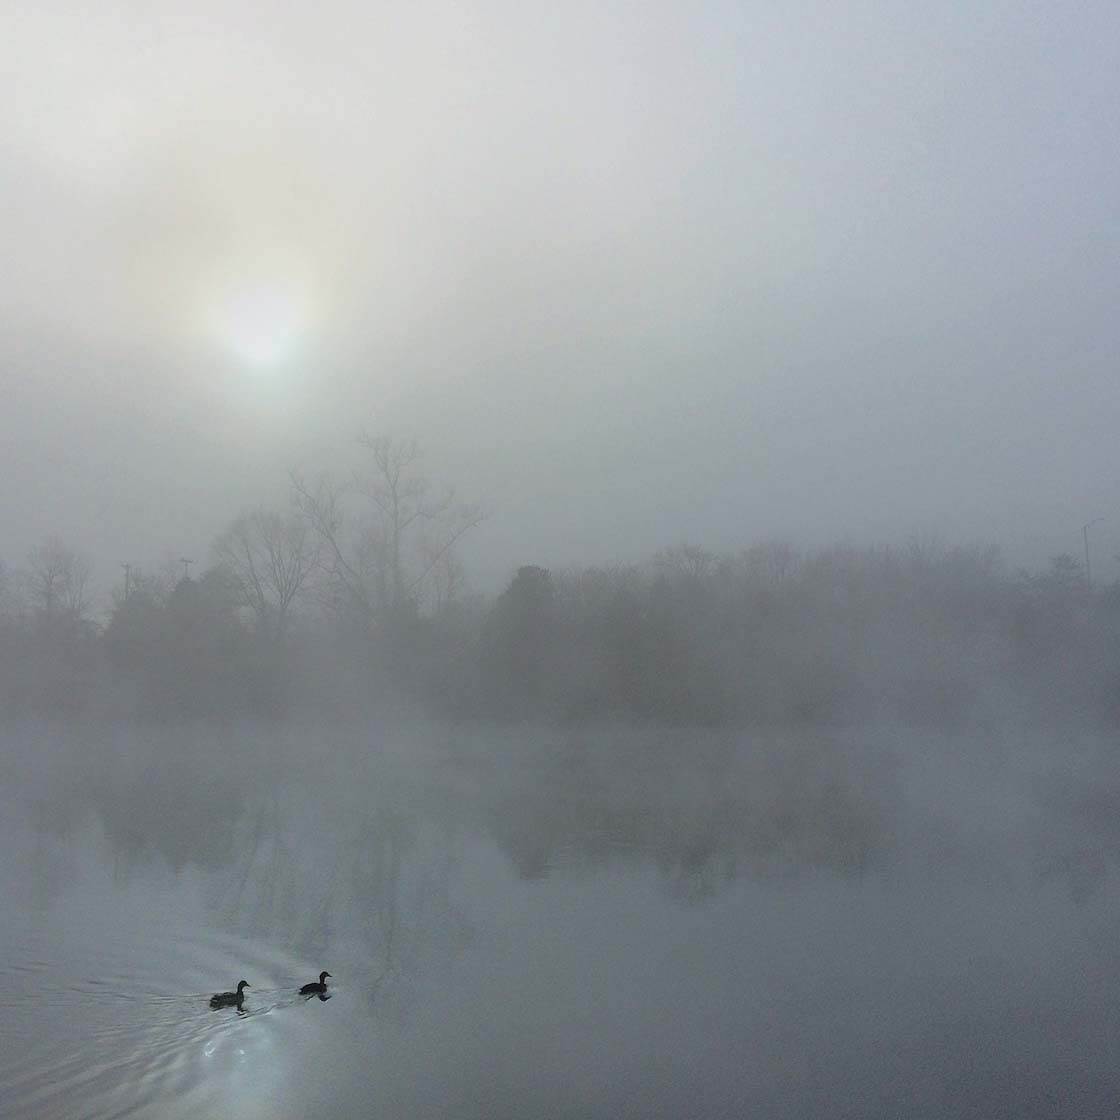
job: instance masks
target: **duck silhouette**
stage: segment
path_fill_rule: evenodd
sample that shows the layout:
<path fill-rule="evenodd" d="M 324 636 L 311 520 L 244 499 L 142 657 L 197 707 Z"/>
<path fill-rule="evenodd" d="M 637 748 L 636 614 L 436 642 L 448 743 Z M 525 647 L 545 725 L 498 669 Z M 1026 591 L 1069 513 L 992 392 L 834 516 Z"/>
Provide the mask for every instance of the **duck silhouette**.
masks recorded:
<path fill-rule="evenodd" d="M 326 971 L 322 971 L 319 975 L 319 981 L 306 984 L 300 988 L 300 994 L 306 996 L 318 995 L 322 1000 L 325 996 L 327 986 L 325 980 L 332 975 Z"/>
<path fill-rule="evenodd" d="M 238 983 L 236 992 L 229 991 L 217 993 L 210 998 L 209 1005 L 212 1009 L 217 1009 L 222 1007 L 233 1006 L 240 1009 L 244 1000 L 244 989 L 251 986 L 247 981 L 242 980 Z"/>

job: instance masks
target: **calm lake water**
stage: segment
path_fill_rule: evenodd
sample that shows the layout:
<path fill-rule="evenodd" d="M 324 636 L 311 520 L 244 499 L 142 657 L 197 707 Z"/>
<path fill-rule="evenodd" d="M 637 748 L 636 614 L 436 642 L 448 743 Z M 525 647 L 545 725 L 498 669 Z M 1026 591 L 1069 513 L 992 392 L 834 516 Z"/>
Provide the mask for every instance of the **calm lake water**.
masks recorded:
<path fill-rule="evenodd" d="M 1114 1117 L 1120 1114 L 1120 922 L 1116 868 L 1120 847 L 1120 786 L 1111 743 L 922 740 L 882 731 L 809 738 L 676 732 L 410 729 L 75 730 L 27 727 L 5 733 L 0 771 L 0 1114 L 6 1118 L 237 1117 Z M 247 979 L 244 1009 L 210 1010 L 207 998 Z M 296 990 L 325 968 L 332 973 L 331 999 L 304 1001 Z"/>

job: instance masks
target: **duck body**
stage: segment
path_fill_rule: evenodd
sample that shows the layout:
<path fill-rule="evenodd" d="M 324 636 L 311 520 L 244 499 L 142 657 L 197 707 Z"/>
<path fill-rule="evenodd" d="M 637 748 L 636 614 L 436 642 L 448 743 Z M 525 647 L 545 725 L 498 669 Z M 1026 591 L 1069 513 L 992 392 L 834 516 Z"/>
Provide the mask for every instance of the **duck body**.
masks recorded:
<path fill-rule="evenodd" d="M 251 986 L 247 981 L 242 980 L 238 983 L 236 992 L 229 991 L 218 993 L 212 996 L 209 1002 L 210 1007 L 215 1009 L 227 1006 L 233 1006 L 240 1007 L 244 1000 L 244 989 Z"/>
<path fill-rule="evenodd" d="M 324 971 L 320 973 L 318 982 L 311 982 L 301 987 L 300 994 L 305 996 L 318 995 L 323 995 L 326 991 L 326 979 L 332 975 L 328 972 Z"/>

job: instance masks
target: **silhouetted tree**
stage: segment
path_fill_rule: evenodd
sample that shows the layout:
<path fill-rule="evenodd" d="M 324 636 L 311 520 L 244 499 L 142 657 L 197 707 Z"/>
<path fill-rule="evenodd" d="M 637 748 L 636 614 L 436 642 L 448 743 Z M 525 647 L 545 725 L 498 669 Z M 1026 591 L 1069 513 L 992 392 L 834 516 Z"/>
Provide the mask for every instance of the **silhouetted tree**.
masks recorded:
<path fill-rule="evenodd" d="M 183 577 L 165 598 L 158 593 L 158 585 L 139 576 L 132 581 L 129 596 L 119 596 L 105 631 L 104 644 L 110 661 L 122 681 L 128 681 L 133 693 L 131 701 L 139 710 L 161 715 L 198 716 L 277 711 L 282 707 L 283 664 L 271 655 L 270 648 L 254 641 L 238 619 L 239 592 L 228 572 L 219 566 L 203 573 L 197 580 Z"/>
<path fill-rule="evenodd" d="M 555 592 L 550 571 L 541 567 L 529 565 L 520 568 L 494 605 L 487 623 L 487 649 L 492 691 L 514 706 L 540 704 L 552 689 L 551 673 L 554 667 L 553 648 L 556 632 Z"/>
<path fill-rule="evenodd" d="M 435 496 L 429 479 L 419 470 L 421 454 L 416 441 L 396 441 L 390 437 L 362 435 L 358 442 L 367 454 L 367 466 L 345 485 L 324 476 L 312 485 L 296 472 L 291 476 L 296 504 L 319 539 L 323 566 L 333 587 L 332 602 L 359 608 L 370 624 L 391 625 L 414 614 L 429 592 L 432 579 L 462 537 L 483 520 L 480 507 L 459 502 L 450 488 Z"/>
<path fill-rule="evenodd" d="M 76 622 L 85 619 L 89 604 L 89 583 L 93 569 L 88 558 L 68 545 L 58 537 L 51 537 L 31 550 L 28 559 L 28 589 L 34 607 L 45 616 L 52 618 L 63 615 Z"/>
<path fill-rule="evenodd" d="M 253 612 L 257 632 L 260 636 L 282 638 L 286 634 L 289 612 L 319 563 L 320 545 L 307 520 L 294 512 L 287 515 L 261 508 L 240 514 L 215 540 L 214 553 L 220 564 L 228 573 L 240 603 Z"/>
<path fill-rule="evenodd" d="M 716 558 L 714 554 L 698 546 L 682 543 L 659 551 L 654 557 L 653 566 L 656 573 L 670 577 L 683 577 L 698 581 L 702 581 L 711 574 L 716 564 Z"/>

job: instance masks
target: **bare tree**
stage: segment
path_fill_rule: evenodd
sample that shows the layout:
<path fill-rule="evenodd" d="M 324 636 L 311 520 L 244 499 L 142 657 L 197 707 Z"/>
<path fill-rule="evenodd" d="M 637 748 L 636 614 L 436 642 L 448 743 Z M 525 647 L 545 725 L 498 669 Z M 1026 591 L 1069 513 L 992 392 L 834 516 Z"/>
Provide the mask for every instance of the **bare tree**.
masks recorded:
<path fill-rule="evenodd" d="M 371 618 L 375 612 L 368 568 L 369 548 L 363 544 L 358 534 L 350 533 L 345 510 L 348 487 L 326 476 L 320 476 L 312 485 L 296 470 L 290 476 L 295 504 L 315 535 L 320 545 L 320 565 L 326 577 L 323 589 L 325 601 L 336 608 L 344 605 L 357 608 Z"/>
<path fill-rule="evenodd" d="M 311 525 L 296 512 L 287 515 L 261 508 L 241 513 L 218 537 L 214 545 L 215 557 L 231 576 L 240 602 L 254 613 L 258 632 L 280 636 L 285 633 L 292 605 L 303 590 L 319 561 L 320 545 Z"/>
<path fill-rule="evenodd" d="M 363 434 L 357 442 L 368 454 L 368 465 L 344 485 L 325 477 L 310 485 L 298 472 L 291 475 L 296 504 L 320 541 L 323 568 L 331 579 L 333 595 L 363 609 L 370 621 L 391 617 L 433 595 L 443 601 L 457 589 L 462 577 L 453 554 L 460 539 L 485 518 L 479 506 L 458 502 L 451 488 L 433 496 L 431 482 L 420 470 L 421 453 L 417 442 Z"/>
<path fill-rule="evenodd" d="M 703 580 L 715 569 L 716 559 L 714 554 L 699 546 L 684 543 L 658 551 L 653 560 L 654 570 L 660 574 L 672 577 L 682 577 L 693 580 Z"/>
<path fill-rule="evenodd" d="M 431 606 L 437 614 L 449 604 L 457 600 L 465 582 L 465 575 L 462 562 L 454 548 L 444 548 L 441 536 L 426 536 L 421 542 L 421 555 L 430 568 L 429 582 Z"/>
<path fill-rule="evenodd" d="M 800 557 L 797 550 L 791 544 L 781 541 L 767 541 L 752 546 L 742 551 L 739 555 L 740 568 L 750 577 L 760 583 L 772 585 L 781 583 L 791 578 L 798 570 L 800 563 Z"/>
<path fill-rule="evenodd" d="M 89 606 L 89 583 L 92 572 L 92 565 L 86 556 L 70 547 L 58 537 L 51 537 L 31 550 L 28 560 L 28 589 L 33 605 L 48 617 L 65 616 L 80 622 L 85 616 Z"/>

